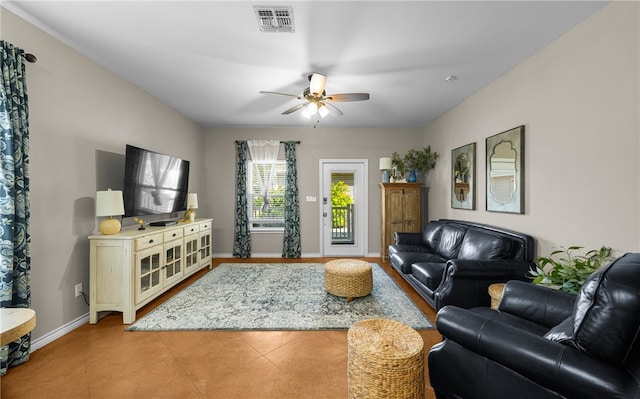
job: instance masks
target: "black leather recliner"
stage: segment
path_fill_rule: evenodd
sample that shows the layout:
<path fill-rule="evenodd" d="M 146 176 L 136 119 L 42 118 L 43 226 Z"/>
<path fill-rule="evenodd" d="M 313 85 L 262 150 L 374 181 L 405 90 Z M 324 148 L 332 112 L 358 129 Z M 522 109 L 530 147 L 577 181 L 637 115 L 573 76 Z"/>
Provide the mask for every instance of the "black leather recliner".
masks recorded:
<path fill-rule="evenodd" d="M 467 309 L 451 306 L 445 307 L 438 312 L 436 325 L 444 340 L 433 347 L 428 354 L 430 382 L 438 398 L 631 398 L 640 398 L 640 254 L 633 252 L 598 270 L 588 278 L 577 296 L 548 288 L 519 281 L 508 282 L 498 309 L 480 308 Z"/>

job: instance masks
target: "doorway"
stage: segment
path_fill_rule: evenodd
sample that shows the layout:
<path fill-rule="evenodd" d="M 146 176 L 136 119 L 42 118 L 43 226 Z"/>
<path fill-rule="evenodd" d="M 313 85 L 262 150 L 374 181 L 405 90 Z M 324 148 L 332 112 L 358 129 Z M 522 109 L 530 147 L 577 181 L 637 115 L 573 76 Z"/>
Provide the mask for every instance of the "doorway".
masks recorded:
<path fill-rule="evenodd" d="M 367 251 L 366 244 L 368 239 L 367 212 L 367 194 L 368 190 L 367 179 L 368 160 L 324 160 L 320 159 L 321 183 L 321 224 L 321 244 L 322 256 L 365 256 Z"/>

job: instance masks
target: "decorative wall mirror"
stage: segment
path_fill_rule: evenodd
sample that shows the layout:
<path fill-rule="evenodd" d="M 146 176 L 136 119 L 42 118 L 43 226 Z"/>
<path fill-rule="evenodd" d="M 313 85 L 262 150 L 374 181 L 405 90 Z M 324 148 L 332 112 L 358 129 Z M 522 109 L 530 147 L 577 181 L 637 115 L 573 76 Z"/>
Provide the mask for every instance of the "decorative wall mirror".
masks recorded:
<path fill-rule="evenodd" d="M 487 138 L 486 143 L 486 207 L 488 211 L 516 213 L 524 214 L 524 125 Z"/>
<path fill-rule="evenodd" d="M 475 163 L 476 143 L 472 143 L 452 150 L 452 175 L 451 198 L 451 207 L 454 208 L 475 210 Z"/>

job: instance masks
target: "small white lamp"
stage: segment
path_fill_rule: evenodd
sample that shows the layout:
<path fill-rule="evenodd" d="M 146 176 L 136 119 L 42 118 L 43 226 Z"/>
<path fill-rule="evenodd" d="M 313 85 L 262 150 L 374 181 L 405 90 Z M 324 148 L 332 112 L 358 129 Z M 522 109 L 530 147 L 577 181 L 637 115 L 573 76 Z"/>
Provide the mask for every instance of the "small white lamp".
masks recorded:
<path fill-rule="evenodd" d="M 382 182 L 385 183 L 389 183 L 390 181 L 390 177 L 389 172 L 392 168 L 392 159 L 389 157 L 384 157 L 379 159 L 379 168 L 382 172 Z"/>
<path fill-rule="evenodd" d="M 118 233 L 121 228 L 121 221 L 112 217 L 124 215 L 124 208 L 122 191 L 116 190 L 111 190 L 110 188 L 106 191 L 98 191 L 96 194 L 96 216 L 101 217 L 108 216 L 108 218 L 102 220 L 99 225 L 99 230 L 102 234 L 111 235 Z"/>
<path fill-rule="evenodd" d="M 187 221 L 193 222 L 194 221 L 196 216 L 196 212 L 193 210 L 198 208 L 198 202 L 197 193 L 188 193 L 187 198 L 187 211 L 186 211 L 184 216 L 184 220 Z"/>

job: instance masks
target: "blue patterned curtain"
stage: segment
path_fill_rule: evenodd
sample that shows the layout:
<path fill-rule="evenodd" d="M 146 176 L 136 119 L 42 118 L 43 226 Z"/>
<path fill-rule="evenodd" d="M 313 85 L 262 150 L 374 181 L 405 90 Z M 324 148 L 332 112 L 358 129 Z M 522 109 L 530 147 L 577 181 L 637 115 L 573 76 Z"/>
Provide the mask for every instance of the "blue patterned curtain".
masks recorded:
<path fill-rule="evenodd" d="M 5 308 L 30 308 L 30 245 L 31 237 L 30 233 L 29 186 L 28 166 L 29 162 L 28 103 L 26 88 L 26 73 L 24 51 L 4 41 L 0 41 L 0 60 L 1 74 L 0 97 L 0 215 L 0 307 Z M 31 334 L 27 334 L 21 338 L 0 348 L 0 375 L 4 375 L 8 367 L 20 364 L 28 360 Z"/>
<path fill-rule="evenodd" d="M 285 190 L 284 225 L 283 248 L 282 257 L 287 258 L 301 258 L 300 223 L 299 196 L 297 181 L 296 150 L 296 142 L 292 141 L 285 141 L 286 171 Z"/>
<path fill-rule="evenodd" d="M 249 258 L 251 255 L 251 237 L 249 227 L 247 195 L 247 161 L 246 157 L 248 145 L 246 141 L 236 141 L 237 162 L 236 169 L 237 173 L 235 219 L 235 232 L 233 256 L 241 258 Z"/>

